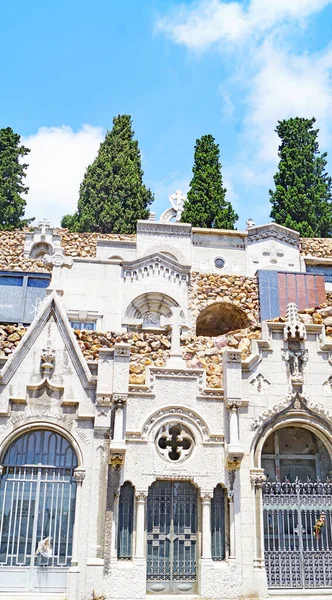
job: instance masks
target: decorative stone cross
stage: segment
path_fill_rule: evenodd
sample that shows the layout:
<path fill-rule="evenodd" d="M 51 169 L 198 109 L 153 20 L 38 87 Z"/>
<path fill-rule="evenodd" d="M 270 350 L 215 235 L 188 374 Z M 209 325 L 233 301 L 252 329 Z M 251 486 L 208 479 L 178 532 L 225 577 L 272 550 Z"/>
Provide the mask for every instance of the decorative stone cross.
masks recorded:
<path fill-rule="evenodd" d="M 181 190 L 177 190 L 175 193 L 170 195 L 169 199 L 173 208 L 176 212 L 176 221 L 179 221 L 182 213 L 183 212 L 184 204 L 187 198 L 185 194 L 183 194 Z"/>
<path fill-rule="evenodd" d="M 168 318 L 161 316 L 160 321 L 160 325 L 163 327 L 168 326 L 172 329 L 170 358 L 168 362 L 170 366 L 181 368 L 185 367 L 185 362 L 182 358 L 180 343 L 181 330 L 184 325 L 185 327 L 185 321 L 182 315 L 182 311 L 181 307 L 171 307 L 172 315 Z"/>
<path fill-rule="evenodd" d="M 48 255 L 48 254 L 44 256 L 43 261 L 46 265 L 52 265 L 53 269 L 52 274 L 52 286 L 55 287 L 55 281 L 57 285 L 61 278 L 61 271 L 63 267 L 71 268 L 73 264 L 73 258 L 64 256 L 60 251 L 58 251 L 52 255 Z"/>
<path fill-rule="evenodd" d="M 46 229 L 50 227 L 50 222 L 45 218 L 43 218 L 40 222 L 39 220 L 38 227 L 42 228 L 41 229 L 41 235 L 46 235 Z"/>
<path fill-rule="evenodd" d="M 263 251 L 263 255 L 265 256 L 269 256 L 270 258 L 270 262 L 275 264 L 278 263 L 278 259 L 280 256 L 280 258 L 284 256 L 284 253 L 282 249 L 278 247 L 273 242 L 264 250 Z"/>

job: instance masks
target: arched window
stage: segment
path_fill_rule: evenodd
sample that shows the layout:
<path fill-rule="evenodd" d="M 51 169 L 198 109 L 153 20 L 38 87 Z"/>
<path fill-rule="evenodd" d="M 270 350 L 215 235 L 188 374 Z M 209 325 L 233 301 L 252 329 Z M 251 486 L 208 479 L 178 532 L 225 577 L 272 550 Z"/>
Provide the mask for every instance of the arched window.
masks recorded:
<path fill-rule="evenodd" d="M 196 329 L 196 336 L 218 336 L 234 330 L 249 327 L 250 323 L 246 313 L 240 308 L 228 302 L 217 302 L 204 309 L 197 318 Z"/>
<path fill-rule="evenodd" d="M 211 548 L 212 560 L 217 561 L 225 560 L 225 489 L 219 484 L 214 490 L 213 497 L 211 501 L 211 542 L 212 546 Z"/>
<path fill-rule="evenodd" d="M 125 482 L 121 487 L 119 503 L 119 515 L 118 538 L 118 558 L 121 559 L 127 560 L 132 558 L 132 543 L 133 523 L 134 501 L 134 488 L 130 482 Z"/>
<path fill-rule="evenodd" d="M 75 516 L 76 484 L 74 470 L 77 466 L 77 458 L 74 450 L 66 438 L 53 431 L 41 429 L 30 431 L 20 436 L 11 443 L 2 460 L 3 469 L 0 484 L 0 564 L 1 570 L 0 589 L 12 589 L 24 591 L 34 591 L 41 567 L 43 567 L 43 586 L 46 591 L 54 587 L 54 578 L 48 574 L 57 570 L 57 587 L 61 590 L 66 589 L 66 573 L 71 563 L 73 547 L 73 531 Z M 19 567 L 22 575 L 16 579 L 12 567 Z"/>

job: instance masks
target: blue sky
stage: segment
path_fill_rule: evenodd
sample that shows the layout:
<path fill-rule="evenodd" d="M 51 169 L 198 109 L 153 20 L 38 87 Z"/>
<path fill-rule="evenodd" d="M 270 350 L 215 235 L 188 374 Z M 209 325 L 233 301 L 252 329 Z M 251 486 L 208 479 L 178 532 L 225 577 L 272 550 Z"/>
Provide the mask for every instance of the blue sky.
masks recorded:
<path fill-rule="evenodd" d="M 332 173 L 332 0 L 270 0 L 178 2 L 173 0 L 76 0 L 23 1 L 13 0 L 0 5 L 1 34 L 0 38 L 1 66 L 0 127 L 11 126 L 31 149 L 28 176 L 29 191 L 27 216 L 46 217 L 56 226 L 62 215 L 75 210 L 79 185 L 87 165 L 93 160 L 106 129 L 111 128 L 113 115 L 129 112 L 133 119 L 135 132 L 141 149 L 146 182 L 155 194 L 156 200 L 153 208 L 158 216 L 168 205 L 168 195 L 178 189 L 187 190 L 191 175 L 195 139 L 203 134 L 211 133 L 220 145 L 221 159 L 228 195 L 239 215 L 238 228 L 244 228 L 246 219 L 251 216 L 258 223 L 268 222 L 270 209 L 268 191 L 276 169 L 278 140 L 274 130 L 277 120 L 291 116 L 316 117 L 320 133 L 320 149 L 329 152 Z"/>

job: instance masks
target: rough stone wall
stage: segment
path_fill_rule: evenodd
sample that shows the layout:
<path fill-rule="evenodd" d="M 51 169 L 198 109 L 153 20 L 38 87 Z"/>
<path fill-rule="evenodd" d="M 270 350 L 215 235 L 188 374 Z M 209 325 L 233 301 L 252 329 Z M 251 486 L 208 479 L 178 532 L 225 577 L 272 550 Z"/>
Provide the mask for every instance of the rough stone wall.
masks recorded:
<path fill-rule="evenodd" d="M 302 255 L 310 255 L 318 257 L 327 258 L 332 258 L 332 238 L 300 238 L 300 251 Z"/>
<path fill-rule="evenodd" d="M 84 356 L 89 361 L 97 361 L 100 347 L 112 348 L 115 343 L 124 342 L 131 344 L 130 383 L 143 385 L 145 381 L 145 370 L 147 366 L 165 366 L 170 352 L 171 345 L 170 334 L 132 333 L 115 334 L 111 332 L 103 333 L 77 330 L 75 333 Z M 245 329 L 214 338 L 197 337 L 188 332 L 181 335 L 181 343 L 182 353 L 188 368 L 206 368 L 208 387 L 222 387 L 222 352 L 225 347 L 239 348 L 243 354 L 243 358 L 248 355 L 250 348 L 250 339 L 260 338 L 260 329 L 251 330 Z M 27 328 L 10 325 L 0 325 L 0 357 L 6 357 L 12 354 L 27 330 Z"/>
<path fill-rule="evenodd" d="M 33 230 L 33 228 L 28 228 L 23 230 L 7 231 L 0 232 L 0 270 L 16 270 L 38 272 L 47 272 L 51 270 L 50 266 L 48 267 L 43 263 L 41 258 L 36 259 L 24 258 L 24 251 L 25 233 Z M 133 240 L 137 237 L 133 235 L 107 234 L 91 233 L 69 233 L 66 229 L 56 228 L 53 234 L 58 234 L 62 236 L 61 244 L 64 248 L 66 255 L 74 257 L 96 257 L 96 248 L 98 239 L 120 240 Z"/>
<path fill-rule="evenodd" d="M 33 272 L 49 272 L 52 268 L 46 266 L 41 259 L 28 259 L 23 257 L 25 234 L 27 230 L 22 231 L 6 231 L 0 232 L 0 270 L 32 271 Z"/>
<path fill-rule="evenodd" d="M 60 229 L 54 229 L 54 233 L 62 236 L 61 245 L 64 247 L 66 255 L 74 257 L 96 257 L 96 252 L 97 240 L 102 239 L 111 240 L 132 241 L 136 239 L 136 235 L 109 234 L 91 233 L 71 233 L 64 229 L 58 228 Z"/>
<path fill-rule="evenodd" d="M 255 324 L 259 319 L 258 283 L 256 278 L 251 278 L 243 276 L 210 274 L 201 274 L 194 271 L 191 275 L 191 283 L 189 291 L 189 310 L 193 319 L 193 328 L 199 314 L 207 307 L 216 302 L 229 302 L 242 309 L 246 314 L 251 323 Z"/>

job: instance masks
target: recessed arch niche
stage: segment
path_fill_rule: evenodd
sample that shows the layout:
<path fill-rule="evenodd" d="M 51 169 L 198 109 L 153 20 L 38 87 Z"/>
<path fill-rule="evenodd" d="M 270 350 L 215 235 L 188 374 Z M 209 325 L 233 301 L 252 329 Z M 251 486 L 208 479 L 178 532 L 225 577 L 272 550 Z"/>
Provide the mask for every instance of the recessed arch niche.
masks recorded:
<path fill-rule="evenodd" d="M 171 308 L 179 306 L 177 302 L 168 295 L 156 292 L 147 292 L 135 298 L 128 306 L 125 317 L 131 319 L 141 319 L 143 322 L 143 327 L 160 327 L 160 317 L 163 316 L 167 318 L 171 316 Z"/>
<path fill-rule="evenodd" d="M 245 312 L 240 308 L 231 303 L 225 302 L 219 302 L 211 305 L 204 309 L 198 316 L 196 324 L 196 336 L 206 336 L 215 337 L 237 329 L 246 328 L 250 326 L 250 322 Z"/>

